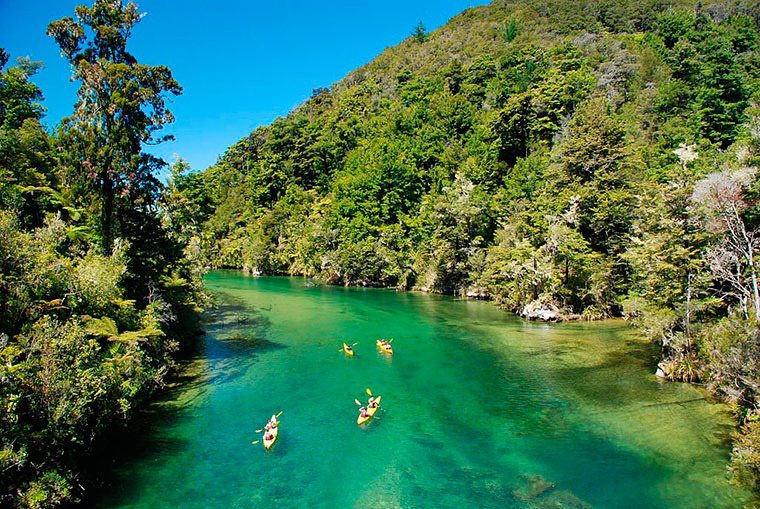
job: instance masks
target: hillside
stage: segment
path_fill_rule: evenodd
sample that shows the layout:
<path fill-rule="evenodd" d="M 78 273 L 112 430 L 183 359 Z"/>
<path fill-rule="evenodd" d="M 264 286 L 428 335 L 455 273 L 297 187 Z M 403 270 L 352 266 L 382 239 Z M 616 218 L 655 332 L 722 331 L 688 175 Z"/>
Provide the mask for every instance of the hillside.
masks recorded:
<path fill-rule="evenodd" d="M 760 10 L 749 1 L 682 2 L 532 1 L 500 1 L 467 10 L 433 33 L 413 35 L 330 87 L 315 90 L 311 98 L 288 115 L 258 129 L 228 149 L 215 166 L 194 174 L 181 162 L 175 165 L 163 219 L 182 232 L 192 256 L 211 267 L 234 267 L 258 274 L 289 274 L 315 277 L 332 284 L 394 287 L 489 298 L 515 312 L 542 312 L 548 317 L 580 316 L 590 319 L 624 315 L 663 347 L 659 375 L 678 380 L 703 380 L 736 405 L 738 417 L 747 423 L 735 453 L 737 476 L 753 483 L 759 470 L 756 421 L 756 339 L 760 302 L 755 263 L 758 215 L 756 167 L 760 159 L 758 25 Z"/>
<path fill-rule="evenodd" d="M 692 183 L 726 159 L 728 147 L 744 135 L 757 91 L 756 25 L 749 8 L 722 2 L 704 5 L 697 14 L 691 1 L 667 12 L 668 1 L 624 7 L 603 2 L 498 2 L 467 10 L 421 41 L 411 37 L 329 88 L 315 90 L 313 97 L 286 117 L 259 129 L 230 148 L 216 165 L 199 174 L 175 178 L 178 189 L 187 189 L 193 208 L 183 222 L 197 234 L 210 266 L 241 267 L 254 272 L 316 276 L 334 284 L 417 287 L 439 292 L 488 294 L 516 309 L 541 295 L 575 312 L 618 313 L 620 300 L 635 284 L 633 261 L 625 257 L 635 228 L 643 228 L 642 205 L 651 187 L 683 174 L 675 149 L 682 144 L 694 145 L 700 156 L 690 167 Z"/>

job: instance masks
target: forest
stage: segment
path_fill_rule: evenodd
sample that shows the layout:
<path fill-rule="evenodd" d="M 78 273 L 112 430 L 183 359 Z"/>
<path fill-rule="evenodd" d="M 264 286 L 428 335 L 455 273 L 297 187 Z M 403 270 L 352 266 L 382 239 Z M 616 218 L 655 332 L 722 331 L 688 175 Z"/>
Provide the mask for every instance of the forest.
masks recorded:
<path fill-rule="evenodd" d="M 434 32 L 418 24 L 406 39 L 329 87 L 315 89 L 309 101 L 237 142 L 210 168 L 193 170 L 182 159 L 173 164 L 167 184 L 156 176 L 167 163 L 145 152 L 145 145 L 165 140 L 159 130 L 173 120 L 166 101 L 183 90 L 167 67 L 139 64 L 125 43 L 141 15 L 133 3 L 98 0 L 47 27 L 69 64 L 80 90 L 72 114 L 50 132 L 43 125 L 42 91 L 32 81 L 41 64 L 0 52 L 0 458 L 1 505 L 48 507 L 80 500 L 88 482 L 85 466 L 106 432 L 121 427 L 171 376 L 177 353 L 198 333 L 200 312 L 207 302 L 201 277 L 208 268 L 236 268 L 255 274 L 307 276 L 335 285 L 388 287 L 488 299 L 509 311 L 564 320 L 624 317 L 661 348 L 657 374 L 673 381 L 700 383 L 732 404 L 737 420 L 731 468 L 736 481 L 760 490 L 760 294 L 757 258 L 760 250 L 760 8 L 750 0 L 691 1 L 501 0 L 465 11 Z"/>
<path fill-rule="evenodd" d="M 136 409 L 162 386 L 174 365 L 174 354 L 199 332 L 199 310 L 206 300 L 200 279 L 202 268 L 186 258 L 182 238 L 168 227 L 160 211 L 163 188 L 155 171 L 166 163 L 142 151 L 145 143 L 160 140 L 156 132 L 173 117 L 166 107 L 166 97 L 183 91 L 167 67 L 140 65 L 126 49 L 126 38 L 140 16 L 135 5 L 98 0 L 92 7 L 78 7 L 75 16 L 50 23 L 48 30 L 70 62 L 80 89 L 73 113 L 50 133 L 42 126 L 42 92 L 31 80 L 41 64 L 22 57 L 12 66 L 5 51 L 0 52 L 0 480 L 0 506 L 47 507 L 78 501 L 92 480 L 85 468 L 107 432 L 124 428 Z"/>

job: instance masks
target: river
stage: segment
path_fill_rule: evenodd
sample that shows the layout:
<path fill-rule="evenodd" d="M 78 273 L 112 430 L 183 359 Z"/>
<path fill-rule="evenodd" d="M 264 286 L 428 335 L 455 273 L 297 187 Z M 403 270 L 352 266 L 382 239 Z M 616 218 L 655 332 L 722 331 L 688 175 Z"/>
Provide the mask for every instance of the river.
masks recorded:
<path fill-rule="evenodd" d="M 657 507 L 740 507 L 749 500 L 747 493 L 729 484 L 727 468 L 732 420 L 725 406 L 707 400 L 704 392 L 686 384 L 664 383 L 653 377 L 655 349 L 619 320 L 552 325 L 524 321 L 486 302 L 388 290 L 330 287 L 299 278 L 271 277 L 251 278 L 234 271 L 216 271 L 207 276 L 207 286 L 219 299 L 197 353 L 188 361 L 177 384 L 137 422 L 96 503 L 100 507 L 253 507 L 267 505 L 289 507 Z M 381 410 L 368 426 L 357 427 L 355 397 L 367 401 L 366 388 L 383 397 Z M 271 452 L 251 443 L 269 416 L 281 411 L 280 437 Z M 375 338 L 394 338 L 392 358 L 377 351 Z M 357 343 L 353 359 L 338 351 L 342 341 Z"/>

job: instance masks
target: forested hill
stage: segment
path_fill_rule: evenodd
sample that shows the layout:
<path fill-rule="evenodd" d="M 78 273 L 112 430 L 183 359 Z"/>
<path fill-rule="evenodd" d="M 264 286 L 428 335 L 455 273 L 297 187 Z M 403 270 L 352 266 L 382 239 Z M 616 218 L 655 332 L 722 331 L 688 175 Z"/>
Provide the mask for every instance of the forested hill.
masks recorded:
<path fill-rule="evenodd" d="M 741 3 L 558 1 L 499 2 L 467 10 L 431 34 L 420 30 L 330 88 L 317 89 L 305 104 L 232 146 L 216 164 L 202 173 L 184 174 L 184 165 L 175 166 L 173 216 L 198 243 L 210 267 L 242 267 L 257 273 L 313 275 L 335 284 L 391 286 L 490 296 L 516 310 L 536 299 L 555 303 L 562 309 L 595 317 L 620 313 L 623 298 L 655 291 L 662 304 L 672 306 L 683 297 L 691 259 L 698 259 L 709 240 L 691 229 L 691 187 L 708 173 L 743 164 L 755 156 L 752 131 L 758 87 L 758 12 Z M 698 155 L 691 161 L 679 157 L 679 147 Z M 653 250 L 668 258 L 652 259 Z"/>
<path fill-rule="evenodd" d="M 737 414 L 745 424 L 734 452 L 736 476 L 754 483 L 760 470 L 760 432 L 757 391 L 759 291 L 756 274 L 760 145 L 758 5 L 750 1 L 497 0 L 489 5 L 468 9 L 431 34 L 420 24 L 409 37 L 331 87 L 319 89 L 303 105 L 231 146 L 215 166 L 194 174 L 181 162 L 174 166 L 165 218 L 182 231 L 193 253 L 212 267 L 238 267 L 256 273 L 314 276 L 332 284 L 385 286 L 491 298 L 508 309 L 597 318 L 624 314 L 663 347 L 659 374 L 677 380 L 703 380 L 737 405 Z"/>

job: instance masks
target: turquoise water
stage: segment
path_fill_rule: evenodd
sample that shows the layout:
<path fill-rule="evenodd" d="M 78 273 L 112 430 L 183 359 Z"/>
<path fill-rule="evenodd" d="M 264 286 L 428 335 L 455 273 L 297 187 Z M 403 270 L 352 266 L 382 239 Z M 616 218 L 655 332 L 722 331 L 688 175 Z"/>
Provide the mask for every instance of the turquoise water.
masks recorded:
<path fill-rule="evenodd" d="M 729 485 L 726 471 L 731 420 L 724 406 L 706 401 L 704 394 L 692 386 L 658 382 L 653 375 L 655 350 L 619 321 L 554 325 L 526 322 L 498 309 L 491 303 L 412 293 L 328 287 L 297 278 L 250 278 L 233 271 L 218 271 L 206 278 L 220 302 L 197 355 L 188 363 L 178 384 L 135 425 L 128 452 L 117 462 L 107 488 L 97 501 L 100 507 L 246 507 L 273 504 L 290 507 L 738 507 L 749 500 L 746 493 Z M 384 398 L 378 418 L 364 428 L 357 426 L 355 398 L 366 399 L 365 388 Z M 280 436 L 271 452 L 251 443 L 269 416 L 282 410 Z M 380 355 L 373 342 L 380 337 L 394 337 L 395 356 Z M 358 342 L 354 359 L 339 352 L 341 341 Z"/>

